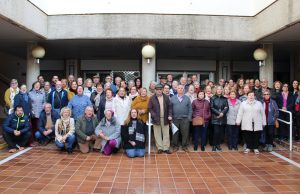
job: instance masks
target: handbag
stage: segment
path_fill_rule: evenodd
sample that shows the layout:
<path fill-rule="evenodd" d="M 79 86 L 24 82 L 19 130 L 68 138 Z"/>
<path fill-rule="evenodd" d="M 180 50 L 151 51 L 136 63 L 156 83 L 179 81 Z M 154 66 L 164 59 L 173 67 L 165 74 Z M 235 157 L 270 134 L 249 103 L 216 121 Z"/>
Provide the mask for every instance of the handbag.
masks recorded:
<path fill-rule="evenodd" d="M 204 118 L 199 116 L 198 116 L 192 119 L 192 125 L 195 126 L 200 126 L 204 125 L 205 121 L 204 123 Z M 204 117 L 204 113 L 205 105 L 204 103 L 203 111 L 203 115 Z"/>
<path fill-rule="evenodd" d="M 295 106 L 295 112 L 299 112 L 300 110 L 300 104 L 298 103 L 296 103 Z"/>
<path fill-rule="evenodd" d="M 193 126 L 197 126 L 200 125 L 200 126 L 204 124 L 204 118 L 202 117 L 196 117 L 192 119 L 192 122 Z"/>

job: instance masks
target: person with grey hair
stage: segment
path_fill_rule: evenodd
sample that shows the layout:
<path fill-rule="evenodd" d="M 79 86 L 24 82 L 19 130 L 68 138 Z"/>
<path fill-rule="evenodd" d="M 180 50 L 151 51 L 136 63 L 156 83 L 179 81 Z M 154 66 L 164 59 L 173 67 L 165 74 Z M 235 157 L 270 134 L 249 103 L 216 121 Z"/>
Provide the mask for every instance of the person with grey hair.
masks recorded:
<path fill-rule="evenodd" d="M 41 144 L 46 145 L 55 137 L 55 124 L 57 119 L 59 119 L 59 114 L 55 111 L 52 108 L 51 104 L 49 103 L 44 103 L 43 108 L 43 110 L 40 115 L 38 121 L 38 131 L 35 132 L 35 137 L 39 143 L 43 143 Z"/>
<path fill-rule="evenodd" d="M 189 86 L 187 77 L 184 77 L 184 76 L 180 78 L 180 83 L 179 84 L 184 86 L 184 93 L 187 93 L 188 92 L 188 88 Z"/>
<path fill-rule="evenodd" d="M 179 130 L 174 134 L 173 135 L 172 143 L 173 145 L 174 152 L 178 151 L 179 147 L 179 134 L 181 134 L 182 138 L 182 149 L 186 152 L 188 152 L 189 135 L 189 131 L 190 121 L 192 121 L 192 107 L 190 98 L 186 95 L 184 93 L 184 85 L 179 85 L 178 88 L 178 94 L 173 96 L 171 99 L 173 114 L 172 113 L 173 122 Z"/>
<path fill-rule="evenodd" d="M 154 81 L 151 81 L 149 86 L 148 95 L 150 97 L 155 94 L 155 86 L 158 84 Z"/>
<path fill-rule="evenodd" d="M 170 97 L 171 97 L 175 95 L 177 95 L 177 88 L 179 83 L 177 82 L 179 81 L 174 80 L 172 83 L 172 88 L 170 90 Z"/>
<path fill-rule="evenodd" d="M 87 106 L 84 111 L 84 115 L 83 115 L 79 118 L 78 119 L 76 123 L 75 130 L 76 133 L 80 151 L 83 153 L 87 153 L 91 150 L 94 149 L 94 150 L 99 152 L 101 144 L 100 146 L 101 139 L 95 134 L 95 130 L 98 124 L 98 120 L 94 114 L 94 110 L 92 106 Z"/>
<path fill-rule="evenodd" d="M 14 108 L 14 104 L 13 106 L 14 101 L 14 97 L 19 93 L 18 82 L 16 79 L 12 79 L 10 83 L 10 86 L 5 92 L 4 98 L 5 104 L 6 109 L 8 114 L 12 113 Z"/>
<path fill-rule="evenodd" d="M 45 81 L 44 83 L 44 87 L 40 90 L 44 93 L 46 101 L 47 101 L 49 97 L 49 93 L 50 94 L 52 90 L 51 89 L 51 85 L 49 81 Z"/>

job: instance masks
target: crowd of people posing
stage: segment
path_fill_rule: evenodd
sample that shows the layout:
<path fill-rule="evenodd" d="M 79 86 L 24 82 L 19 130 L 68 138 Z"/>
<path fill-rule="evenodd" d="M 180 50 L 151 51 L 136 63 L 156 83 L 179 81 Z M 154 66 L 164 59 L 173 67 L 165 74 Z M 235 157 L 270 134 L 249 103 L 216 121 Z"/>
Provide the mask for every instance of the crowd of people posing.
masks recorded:
<path fill-rule="evenodd" d="M 32 88 L 28 93 L 27 86 L 23 84 L 18 87 L 18 81 L 13 79 L 5 93 L 6 110 L 8 115 L 3 124 L 3 136 L 11 153 L 21 150 L 26 146 L 46 145 L 53 140 L 58 148 L 69 153 L 78 145 L 81 152 L 86 153 L 94 151 L 109 155 L 123 148 L 129 157 L 143 157 L 145 153 L 145 143 L 148 133 L 146 124 L 150 112 L 158 155 L 162 153 L 170 154 L 179 150 L 180 146 L 184 152 L 189 152 L 189 144 L 192 138 L 194 150 L 197 151 L 199 146 L 204 152 L 208 143 L 212 145 L 212 151 L 222 151 L 221 145 L 226 142 L 229 150 L 238 150 L 238 144 L 244 145 L 244 153 L 249 153 L 252 149 L 256 155 L 262 150 L 273 151 L 273 138 L 287 139 L 289 134 L 288 126 L 283 123 L 279 123 L 277 119 L 288 120 L 289 115 L 278 109 L 292 111 L 296 127 L 294 137 L 300 140 L 300 114 L 299 110 L 300 98 L 300 87 L 297 80 L 292 82 L 292 86 L 289 92 L 289 84 L 275 81 L 272 89 L 268 87 L 268 80 L 240 79 L 235 82 L 232 80 L 226 81 L 222 79 L 216 84 L 208 80 L 201 87 L 196 75 L 189 78 L 182 77 L 177 82 L 170 73 L 169 75 L 160 77 L 159 83 L 152 81 L 148 88 L 142 86 L 140 77 L 127 82 L 118 77 L 113 80 L 111 76 L 107 76 L 104 83 L 100 83 L 99 74 L 84 81 L 81 77 L 76 79 L 71 75 L 66 79 L 59 80 L 58 76 L 53 76 L 51 82 L 44 81 L 43 76 L 38 76 L 37 80 L 32 84 Z"/>

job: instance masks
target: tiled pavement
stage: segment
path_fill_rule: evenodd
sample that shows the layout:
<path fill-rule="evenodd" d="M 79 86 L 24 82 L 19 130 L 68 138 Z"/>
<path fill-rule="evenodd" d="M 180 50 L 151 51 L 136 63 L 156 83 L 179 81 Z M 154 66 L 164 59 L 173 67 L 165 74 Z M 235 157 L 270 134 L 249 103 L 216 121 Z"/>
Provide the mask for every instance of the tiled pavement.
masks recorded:
<path fill-rule="evenodd" d="M 35 148 L 0 166 L 0 193 L 26 193 L 30 194 L 39 193 L 60 193 L 64 194 L 73 193 L 114 193 L 118 194 L 127 193 L 166 193 L 170 194 L 177 193 L 275 193 L 300 193 L 300 168 L 288 163 L 277 157 L 269 153 L 262 153 L 258 156 L 253 153 L 246 155 L 241 152 L 224 152 L 220 153 L 206 152 L 179 152 L 169 155 L 161 154 L 163 155 L 152 154 L 151 157 L 129 159 L 122 152 L 108 157 L 97 153 L 82 154 L 77 151 L 71 155 L 59 152 L 51 146 L 46 148 L 42 147 Z M 299 162 L 300 156 L 295 153 L 291 154 L 287 152 L 280 151 L 279 153 Z"/>

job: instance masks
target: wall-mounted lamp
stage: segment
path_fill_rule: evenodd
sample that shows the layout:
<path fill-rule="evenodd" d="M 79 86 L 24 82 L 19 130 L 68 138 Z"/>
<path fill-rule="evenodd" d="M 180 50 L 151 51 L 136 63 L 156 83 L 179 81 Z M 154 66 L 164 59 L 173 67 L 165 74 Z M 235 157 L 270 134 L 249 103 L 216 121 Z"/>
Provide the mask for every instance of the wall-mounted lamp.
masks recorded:
<path fill-rule="evenodd" d="M 33 48 L 32 51 L 32 55 L 35 59 L 37 64 L 39 64 L 41 57 L 42 59 L 45 55 L 45 50 L 44 48 L 40 46 L 37 46 Z"/>
<path fill-rule="evenodd" d="M 145 45 L 142 49 L 142 56 L 146 59 L 148 64 L 149 64 L 151 59 L 155 56 L 155 48 L 152 46 L 148 44 L 149 45 Z"/>
<path fill-rule="evenodd" d="M 264 65 L 264 61 L 267 57 L 267 51 L 266 53 L 265 49 L 261 48 L 258 48 L 254 51 L 253 56 L 255 59 L 255 60 L 259 61 L 259 65 L 260 67 Z"/>

